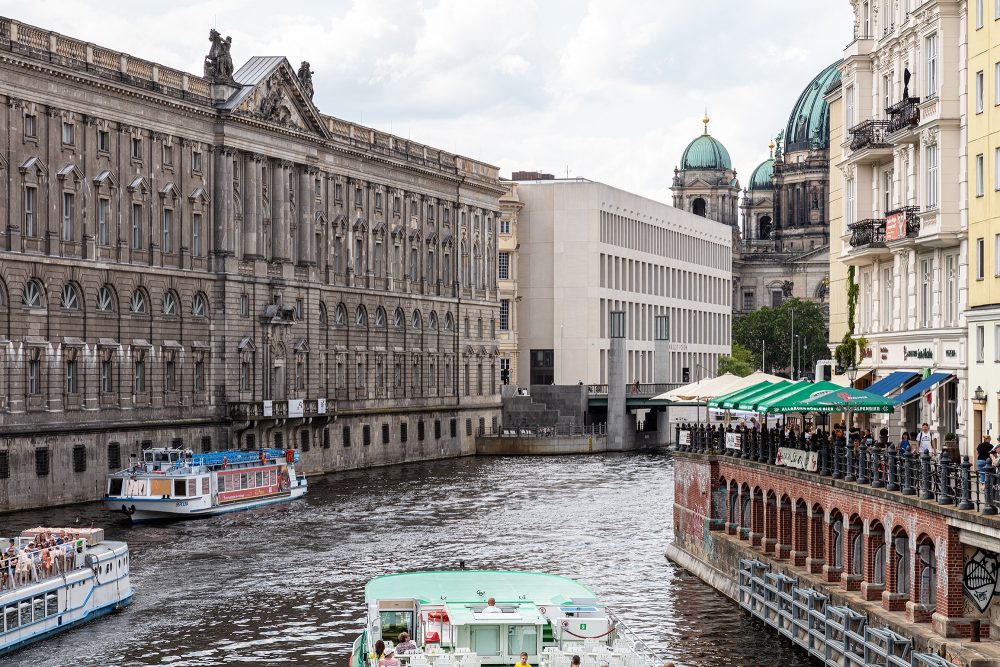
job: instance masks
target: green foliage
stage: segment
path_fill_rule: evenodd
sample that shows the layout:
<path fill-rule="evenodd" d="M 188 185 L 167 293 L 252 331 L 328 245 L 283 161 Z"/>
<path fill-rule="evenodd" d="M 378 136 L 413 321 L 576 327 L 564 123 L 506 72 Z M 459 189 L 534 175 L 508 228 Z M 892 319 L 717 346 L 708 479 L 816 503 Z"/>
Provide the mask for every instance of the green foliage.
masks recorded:
<path fill-rule="evenodd" d="M 759 360 L 755 358 L 751 351 L 738 343 L 733 343 L 732 348 L 732 355 L 720 357 L 718 364 L 717 374 L 721 375 L 728 372 L 741 377 L 744 377 L 753 373 Z"/>
<path fill-rule="evenodd" d="M 835 350 L 834 357 L 838 366 L 845 368 L 857 363 L 859 347 L 858 342 L 853 339 L 857 301 L 859 288 L 855 280 L 855 266 L 849 266 L 847 284 L 848 307 L 847 330 L 842 341 Z"/>
<path fill-rule="evenodd" d="M 752 352 L 755 367 L 760 367 L 762 346 L 765 356 L 763 370 L 769 372 L 773 369 L 789 369 L 794 334 L 805 340 L 805 355 L 801 363 L 803 373 L 813 371 L 816 360 L 828 358 L 826 326 L 823 315 L 817 304 L 809 301 L 793 298 L 786 301 L 778 308 L 762 308 L 741 317 L 733 323 L 733 336 L 734 350 L 737 344 Z M 799 350 L 795 350 L 795 365 L 799 367 Z M 794 312 L 794 333 L 792 324 Z"/>

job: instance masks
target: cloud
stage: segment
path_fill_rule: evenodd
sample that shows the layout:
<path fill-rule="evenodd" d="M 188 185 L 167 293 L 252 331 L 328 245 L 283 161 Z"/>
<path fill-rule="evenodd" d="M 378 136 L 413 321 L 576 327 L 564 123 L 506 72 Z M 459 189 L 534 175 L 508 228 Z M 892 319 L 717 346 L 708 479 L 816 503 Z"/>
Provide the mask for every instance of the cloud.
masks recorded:
<path fill-rule="evenodd" d="M 315 71 L 316 103 L 324 112 L 499 165 L 505 174 L 520 167 L 588 177 L 669 203 L 672 173 L 686 144 L 701 132 L 701 116 L 707 106 L 711 117 L 710 131 L 727 146 L 744 185 L 755 165 L 767 157 L 767 142 L 783 127 L 799 93 L 822 68 L 839 58 L 852 30 L 850 4 L 825 0 L 700 0 L 696 4 L 653 0 L 513 0 L 337 0 L 277 4 L 260 0 L 200 0 L 159 5 L 110 0 L 41 1 L 27 4 L 0 0 L 3 15 L 200 74 L 210 26 L 232 37 L 236 66 L 254 55 L 286 55 L 294 66 L 307 59 Z"/>

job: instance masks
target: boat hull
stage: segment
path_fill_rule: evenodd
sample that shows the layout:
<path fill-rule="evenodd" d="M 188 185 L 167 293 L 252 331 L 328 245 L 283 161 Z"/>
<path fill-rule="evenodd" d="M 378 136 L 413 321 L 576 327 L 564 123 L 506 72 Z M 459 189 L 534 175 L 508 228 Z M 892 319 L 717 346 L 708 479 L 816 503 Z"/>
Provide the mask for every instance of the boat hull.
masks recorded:
<path fill-rule="evenodd" d="M 204 518 L 232 512 L 290 502 L 304 496 L 307 491 L 307 483 L 301 482 L 285 493 L 266 497 L 235 501 L 223 504 L 212 505 L 191 500 L 166 498 L 106 497 L 101 501 L 107 509 L 124 513 L 134 523 L 169 520 L 180 520 Z"/>

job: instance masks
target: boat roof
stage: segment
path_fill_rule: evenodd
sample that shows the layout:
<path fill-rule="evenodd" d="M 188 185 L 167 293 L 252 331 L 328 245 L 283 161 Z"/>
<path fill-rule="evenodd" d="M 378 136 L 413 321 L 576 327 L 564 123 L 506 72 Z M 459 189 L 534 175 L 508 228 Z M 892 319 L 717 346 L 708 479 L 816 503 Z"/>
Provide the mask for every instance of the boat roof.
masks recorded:
<path fill-rule="evenodd" d="M 573 603 L 595 605 L 597 601 L 595 593 L 583 584 L 564 576 L 532 572 L 485 570 L 444 570 L 390 574 L 374 578 L 365 587 L 366 601 L 384 600 L 414 599 L 424 603 L 484 602 L 489 596 L 495 598 L 498 603 L 516 603 L 531 602 L 537 605 Z"/>

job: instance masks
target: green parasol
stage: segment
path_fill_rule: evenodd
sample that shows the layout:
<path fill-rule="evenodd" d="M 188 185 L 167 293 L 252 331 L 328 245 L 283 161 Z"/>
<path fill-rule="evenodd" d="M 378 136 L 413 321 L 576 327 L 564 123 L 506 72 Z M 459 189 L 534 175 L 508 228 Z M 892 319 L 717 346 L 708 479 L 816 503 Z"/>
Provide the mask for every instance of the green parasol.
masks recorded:
<path fill-rule="evenodd" d="M 790 391 L 758 405 L 758 410 L 762 412 L 782 414 L 793 412 L 806 412 L 809 411 L 801 407 L 804 403 L 812 398 L 840 389 L 840 386 L 829 382 L 822 382 L 816 383 L 806 382 L 799 384 Z"/>
<path fill-rule="evenodd" d="M 709 400 L 708 407 L 718 409 L 732 409 L 734 401 L 754 395 L 776 384 L 768 381 L 763 381 L 754 385 L 719 396 Z"/>
<path fill-rule="evenodd" d="M 828 393 L 809 399 L 801 404 L 801 411 L 827 413 L 842 412 L 846 411 L 868 413 L 894 413 L 895 407 L 892 399 L 859 389 L 839 387 Z"/>
<path fill-rule="evenodd" d="M 759 412 L 758 405 L 762 402 L 773 399 L 774 397 L 781 396 L 793 389 L 800 383 L 794 383 L 790 381 L 780 381 L 782 382 L 773 383 L 770 389 L 761 393 L 738 400 L 735 409 L 751 412 Z"/>

